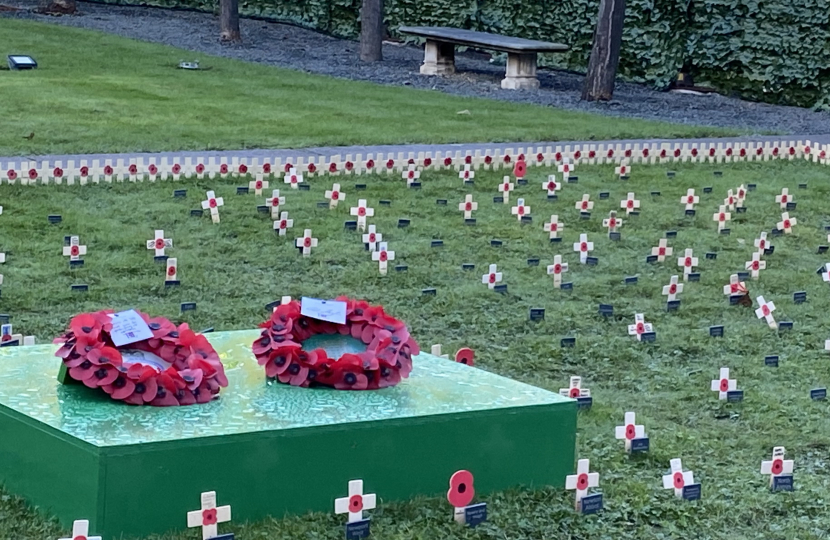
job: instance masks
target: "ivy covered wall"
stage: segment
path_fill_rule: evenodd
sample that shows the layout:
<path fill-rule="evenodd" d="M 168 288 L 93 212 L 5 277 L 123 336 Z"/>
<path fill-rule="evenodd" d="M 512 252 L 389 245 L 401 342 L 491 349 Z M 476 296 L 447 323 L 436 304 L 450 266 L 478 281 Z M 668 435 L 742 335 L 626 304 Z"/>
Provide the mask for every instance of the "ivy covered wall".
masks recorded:
<path fill-rule="evenodd" d="M 681 68 L 686 67 L 694 76 L 696 84 L 706 83 L 725 93 L 759 101 L 830 109 L 830 0 L 628 0 L 627 5 L 620 73 L 629 80 L 646 83 L 657 88 L 665 88 Z M 564 43 L 572 48 L 568 54 L 546 56 L 541 63 L 583 71 L 587 63 L 599 0 L 385 0 L 387 26 L 391 35 L 396 36 L 396 28 L 403 25 L 451 26 Z M 290 22 L 337 36 L 355 38 L 359 31 L 359 0 L 239 0 L 242 14 Z M 209 11 L 218 10 L 218 0 L 108 0 L 119 3 L 185 7 Z"/>

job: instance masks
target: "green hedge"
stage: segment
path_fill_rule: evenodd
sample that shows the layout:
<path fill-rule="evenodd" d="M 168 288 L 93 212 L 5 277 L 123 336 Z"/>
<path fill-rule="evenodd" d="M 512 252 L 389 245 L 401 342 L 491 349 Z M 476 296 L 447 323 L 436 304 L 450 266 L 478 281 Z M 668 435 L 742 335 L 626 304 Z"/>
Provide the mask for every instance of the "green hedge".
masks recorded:
<path fill-rule="evenodd" d="M 620 72 L 626 79 L 648 84 L 656 88 L 666 88 L 681 67 L 691 72 L 696 82 L 714 86 L 723 92 L 759 101 L 830 109 L 830 0 L 628 0 Z M 564 43 L 571 47 L 570 53 L 542 58 L 542 64 L 584 71 L 587 63 L 599 0 L 385 0 L 387 26 L 393 36 L 400 25 L 437 25 L 459 27 Z M 358 36 L 360 0 L 239 0 L 243 14 L 290 22 L 337 36 L 352 38 Z M 140 4 L 187 7 L 210 11 L 217 11 L 218 0 L 148 0 Z M 137 3 L 121 0 L 110 0 L 119 3 Z"/>

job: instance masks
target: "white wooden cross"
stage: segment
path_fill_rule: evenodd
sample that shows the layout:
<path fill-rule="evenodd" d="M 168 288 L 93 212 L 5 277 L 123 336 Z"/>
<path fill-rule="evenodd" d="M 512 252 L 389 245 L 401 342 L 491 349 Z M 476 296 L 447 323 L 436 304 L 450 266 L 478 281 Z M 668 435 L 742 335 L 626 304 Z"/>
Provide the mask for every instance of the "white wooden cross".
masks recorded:
<path fill-rule="evenodd" d="M 478 205 L 475 201 L 474 203 L 472 194 L 467 194 L 464 201 L 459 204 L 459 211 L 464 211 L 464 219 L 470 219 L 473 211 L 477 210 Z"/>
<path fill-rule="evenodd" d="M 724 294 L 728 296 L 747 292 L 746 289 L 745 283 L 740 281 L 738 274 L 732 274 L 730 277 L 730 283 L 724 286 L 723 289 Z"/>
<path fill-rule="evenodd" d="M 318 243 L 317 239 L 312 237 L 312 233 L 311 229 L 305 229 L 303 237 L 297 238 L 296 237 L 295 244 L 298 248 L 302 248 L 302 253 L 304 257 L 308 257 L 311 253 L 311 248 L 316 247 Z"/>
<path fill-rule="evenodd" d="M 442 348 L 441 344 L 435 344 L 431 346 L 431 354 L 434 356 L 442 358 L 449 359 L 449 355 L 447 354 L 442 354 Z"/>
<path fill-rule="evenodd" d="M 790 218 L 788 212 L 783 212 L 781 216 L 782 221 L 777 223 L 777 228 L 784 231 L 787 235 L 792 233 L 792 226 L 797 224 L 796 218 Z"/>
<path fill-rule="evenodd" d="M 489 289 L 493 289 L 496 285 L 502 281 L 503 274 L 497 271 L 497 264 L 490 264 L 488 272 L 482 276 L 482 283 L 487 284 Z"/>
<path fill-rule="evenodd" d="M 612 232 L 616 232 L 618 227 L 623 224 L 623 220 L 617 218 L 617 212 L 613 210 L 609 212 L 609 218 L 603 220 L 602 225 L 608 229 L 609 234 Z"/>
<path fill-rule="evenodd" d="M 407 170 L 403 171 L 402 178 L 406 180 L 408 187 L 414 182 L 418 181 L 420 177 L 420 171 L 417 170 L 415 164 L 409 164 Z"/>
<path fill-rule="evenodd" d="M 628 164 L 626 160 L 623 160 L 619 166 L 615 168 L 615 174 L 621 177 L 626 176 L 630 173 L 631 168 Z"/>
<path fill-rule="evenodd" d="M 581 200 L 576 201 L 575 206 L 576 209 L 582 212 L 589 212 L 594 207 L 594 203 L 590 199 L 589 194 L 584 194 Z"/>
<path fill-rule="evenodd" d="M 165 282 L 173 282 L 177 281 L 177 258 L 168 258 L 166 261 L 166 267 Z"/>
<path fill-rule="evenodd" d="M 517 200 L 517 205 L 511 208 L 511 214 L 516 215 L 518 220 L 521 221 L 522 217 L 531 214 L 531 207 L 525 205 L 523 197 Z"/>
<path fill-rule="evenodd" d="M 635 314 L 635 324 L 631 325 L 628 325 L 628 335 L 635 335 L 638 341 L 642 341 L 642 333 L 653 332 L 653 324 L 645 322 L 644 315 L 642 314 Z"/>
<path fill-rule="evenodd" d="M 794 460 L 783 460 L 785 453 L 785 447 L 774 447 L 772 453 L 772 457 L 771 461 L 762 461 L 761 468 L 761 474 L 770 475 L 770 487 L 773 487 L 773 479 L 779 476 L 793 473 L 794 467 Z"/>
<path fill-rule="evenodd" d="M 657 257 L 658 262 L 663 262 L 667 256 L 671 256 L 673 253 L 673 248 L 667 245 L 667 239 L 660 239 L 657 246 L 652 248 L 652 255 Z"/>
<path fill-rule="evenodd" d="M 459 178 L 465 181 L 474 179 L 475 175 L 474 171 L 471 169 L 469 164 L 465 164 L 463 169 L 459 173 Z"/>
<path fill-rule="evenodd" d="M 726 400 L 728 391 L 733 391 L 737 389 L 737 383 L 736 379 L 729 379 L 729 367 L 721 367 L 719 373 L 719 379 L 711 381 L 711 390 L 719 392 L 719 400 Z"/>
<path fill-rule="evenodd" d="M 219 213 L 218 208 L 223 206 L 224 202 L 222 197 L 216 197 L 214 191 L 206 191 L 207 199 L 201 203 L 203 209 L 209 209 L 211 217 L 213 223 L 219 223 L 220 221 Z"/>
<path fill-rule="evenodd" d="M 729 210 L 734 210 L 736 203 L 736 199 L 735 197 L 732 189 L 729 189 L 728 192 L 727 196 L 724 200 L 724 206 L 728 207 Z"/>
<path fill-rule="evenodd" d="M 334 183 L 331 190 L 325 190 L 325 198 L 329 200 L 329 208 L 335 208 L 340 200 L 344 200 L 346 198 L 346 194 L 340 191 L 340 186 L 338 183 Z"/>
<path fill-rule="evenodd" d="M 552 174 L 548 176 L 547 181 L 542 182 L 543 189 L 547 191 L 547 196 L 555 195 L 557 191 L 561 189 L 561 184 L 556 182 L 555 175 Z"/>
<path fill-rule="evenodd" d="M 640 201 L 634 198 L 635 196 L 634 192 L 629 192 L 626 199 L 621 201 L 620 207 L 625 209 L 627 215 L 634 211 L 640 208 Z"/>
<path fill-rule="evenodd" d="M 547 272 L 549 275 L 553 275 L 554 283 L 554 288 L 560 288 L 562 279 L 562 274 L 568 271 L 568 263 L 563 263 L 561 255 L 555 255 L 553 260 L 553 264 L 547 267 Z"/>
<path fill-rule="evenodd" d="M 694 268 L 698 265 L 699 259 L 693 256 L 693 249 L 686 249 L 683 257 L 678 258 L 678 266 L 683 267 L 684 277 L 684 281 L 688 280 L 688 275 L 694 272 Z"/>
<path fill-rule="evenodd" d="M 745 263 L 745 269 L 750 270 L 751 272 L 751 277 L 754 279 L 758 279 L 760 272 L 760 270 L 764 270 L 766 267 L 766 262 L 760 259 L 762 251 L 752 253 L 752 260 Z"/>
<path fill-rule="evenodd" d="M 746 197 L 747 193 L 746 188 L 743 183 L 737 188 L 736 199 L 736 207 L 743 207 Z"/>
<path fill-rule="evenodd" d="M 675 301 L 677 294 L 682 293 L 684 285 L 682 283 L 678 283 L 678 275 L 673 275 L 670 279 L 670 283 L 664 286 L 662 290 L 662 294 L 667 296 L 667 302 Z"/>
<path fill-rule="evenodd" d="M 82 255 L 85 255 L 87 251 L 87 247 L 84 245 L 80 245 L 78 236 L 71 236 L 69 245 L 63 247 L 63 255 L 70 257 L 69 261 L 76 261 L 80 260 Z"/>
<path fill-rule="evenodd" d="M 585 264 L 587 260 L 589 252 L 593 251 L 594 247 L 594 243 L 587 240 L 587 234 L 580 234 L 579 242 L 573 244 L 574 251 L 579 252 L 580 256 L 580 263 Z"/>
<path fill-rule="evenodd" d="M 664 489 L 674 489 L 675 496 L 678 498 L 683 498 L 683 489 L 686 485 L 690 485 L 694 484 L 694 477 L 692 471 L 683 472 L 682 467 L 681 458 L 675 458 L 670 461 L 671 472 L 669 474 L 662 476 Z"/>
<path fill-rule="evenodd" d="M 172 247 L 173 243 L 172 239 L 164 238 L 164 230 L 155 230 L 154 240 L 147 240 L 146 243 L 147 249 L 155 249 L 155 257 L 160 257 L 165 255 L 165 248 L 169 248 Z"/>
<path fill-rule="evenodd" d="M 822 278 L 824 282 L 830 282 L 830 263 L 826 263 L 824 269 L 825 267 L 825 271 L 821 273 Z"/>
<path fill-rule="evenodd" d="M 280 195 L 280 191 L 277 189 L 272 190 L 272 196 L 265 200 L 266 204 L 270 209 L 271 218 L 275 219 L 279 216 L 280 210 L 281 205 L 285 204 L 285 197 Z"/>
<path fill-rule="evenodd" d="M 793 198 L 788 192 L 788 188 L 783 188 L 780 195 L 775 196 L 775 202 L 779 204 L 781 209 L 786 209 L 786 207 L 789 202 L 793 202 Z"/>
<path fill-rule="evenodd" d="M 202 527 L 202 540 L 208 540 L 218 535 L 218 523 L 230 522 L 231 518 L 231 508 L 229 505 L 217 507 L 216 502 L 216 491 L 201 493 L 201 509 L 189 512 L 187 515 L 187 524 L 189 528 L 198 527 Z"/>
<path fill-rule="evenodd" d="M 366 217 L 374 217 L 374 209 L 367 206 L 367 201 L 364 199 L 358 199 L 358 207 L 352 207 L 350 210 L 350 214 L 357 217 L 357 230 L 361 231 L 365 231 L 366 227 Z"/>
<path fill-rule="evenodd" d="M 760 252 L 764 252 L 769 246 L 767 242 L 767 232 L 760 232 L 760 237 L 754 241 L 754 245 Z"/>
<path fill-rule="evenodd" d="M 713 221 L 716 221 L 718 224 L 718 232 L 726 228 L 727 222 L 731 220 L 731 213 L 726 211 L 727 207 L 721 204 L 718 211 L 713 216 Z"/>
<path fill-rule="evenodd" d="M 763 296 L 756 297 L 756 300 L 760 306 L 755 311 L 756 315 L 759 319 L 764 318 L 768 324 L 770 328 L 777 329 L 777 324 L 772 314 L 776 309 L 773 302 L 766 302 Z"/>
<path fill-rule="evenodd" d="M 621 439 L 625 441 L 625 451 L 631 451 L 631 441 L 636 438 L 643 438 L 645 435 L 644 425 L 636 425 L 636 417 L 634 412 L 626 412 L 624 418 L 624 426 L 615 426 L 615 438 L 619 440 Z"/>
<path fill-rule="evenodd" d="M 249 182 L 249 190 L 254 190 L 256 196 L 261 196 L 263 189 L 267 189 L 269 186 L 269 182 L 266 180 L 262 180 L 263 176 L 261 173 L 256 175 L 256 179 Z"/>
<path fill-rule="evenodd" d="M 288 219 L 288 212 L 281 212 L 278 220 L 275 220 L 273 226 L 274 230 L 277 230 L 280 236 L 284 236 L 289 228 L 293 228 L 293 219 Z"/>
<path fill-rule="evenodd" d="M 589 473 L 590 465 L 588 459 L 580 459 L 578 461 L 576 474 L 566 476 L 566 490 L 575 490 L 576 496 L 576 503 L 575 507 L 578 512 L 581 508 L 581 501 L 588 493 L 589 488 L 599 486 L 599 473 Z"/>
<path fill-rule="evenodd" d="M 296 170 L 296 168 L 291 167 L 284 177 L 284 183 L 289 184 L 292 189 L 298 189 L 299 184 L 303 182 L 303 175 Z"/>
<path fill-rule="evenodd" d="M 382 234 L 376 232 L 376 226 L 373 224 L 368 226 L 368 232 L 362 236 L 362 239 L 365 244 L 368 244 L 370 252 L 374 252 L 377 248 L 378 243 L 382 241 Z"/>
<path fill-rule="evenodd" d="M 563 181 L 568 181 L 566 180 L 570 177 L 570 173 L 574 171 L 574 165 L 570 164 L 566 157 L 562 164 L 558 167 L 558 171 L 562 174 Z"/>
<path fill-rule="evenodd" d="M 515 188 L 514 184 L 510 182 L 510 176 L 504 176 L 503 182 L 499 184 L 498 189 L 503 195 L 503 200 L 505 203 L 509 201 L 509 193 Z"/>
<path fill-rule="evenodd" d="M 685 205 L 685 210 L 694 210 L 694 205 L 699 202 L 699 196 L 695 196 L 695 189 L 691 188 L 687 190 L 687 194 L 681 198 L 680 202 Z"/>
<path fill-rule="evenodd" d="M 335 514 L 341 514 L 348 513 L 348 523 L 363 521 L 363 510 L 371 510 L 376 508 L 376 494 L 363 494 L 363 480 L 351 480 L 348 485 L 348 497 L 335 499 Z"/>
<path fill-rule="evenodd" d="M 589 389 L 581 387 L 581 376 L 571 376 L 569 380 L 569 387 L 560 389 L 558 394 L 573 399 L 577 399 L 581 397 L 590 397 L 591 394 Z"/>
<path fill-rule="evenodd" d="M 379 263 L 379 270 L 381 275 L 387 275 L 387 261 L 391 261 L 395 259 L 395 251 L 388 251 L 386 242 L 379 242 L 377 250 L 372 252 L 372 260 Z"/>
<path fill-rule="evenodd" d="M 544 224 L 544 230 L 550 234 L 549 238 L 557 238 L 559 232 L 564 228 L 564 224 L 558 221 L 558 215 L 551 215 L 550 221 Z"/>
<path fill-rule="evenodd" d="M 88 536 L 89 530 L 89 520 L 77 520 L 73 522 L 72 536 L 69 538 L 64 538 L 59 540 L 102 540 L 102 536 Z"/>

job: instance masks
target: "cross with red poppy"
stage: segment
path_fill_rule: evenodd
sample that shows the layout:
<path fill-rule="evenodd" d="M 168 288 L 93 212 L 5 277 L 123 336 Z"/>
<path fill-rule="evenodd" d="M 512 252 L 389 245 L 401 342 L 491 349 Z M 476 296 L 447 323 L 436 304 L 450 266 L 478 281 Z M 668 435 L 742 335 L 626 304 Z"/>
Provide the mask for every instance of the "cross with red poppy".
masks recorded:
<path fill-rule="evenodd" d="M 298 172 L 296 168 L 291 167 L 284 177 L 284 183 L 289 184 L 292 189 L 298 189 L 298 185 L 303 182 L 303 175 Z"/>
<path fill-rule="evenodd" d="M 669 474 L 662 476 L 664 489 L 674 489 L 676 497 L 681 498 L 683 497 L 683 487 L 694 484 L 694 478 L 692 470 L 684 472 L 682 469 L 682 463 L 680 458 L 675 458 L 670 461 L 671 470 Z"/>
<path fill-rule="evenodd" d="M 73 522 L 72 536 L 69 538 L 64 538 L 59 540 L 102 540 L 102 537 L 98 536 L 94 536 L 92 537 L 88 536 L 89 528 L 89 520 L 77 520 Z"/>
<path fill-rule="evenodd" d="M 615 426 L 615 439 L 624 439 L 625 443 L 625 450 L 630 453 L 631 450 L 631 441 L 637 439 L 645 437 L 644 425 L 636 425 L 636 416 L 634 412 L 626 412 L 624 416 L 624 426 Z"/>
<path fill-rule="evenodd" d="M 777 223 L 777 228 L 782 231 L 786 234 L 792 234 L 792 227 L 797 224 L 797 218 L 790 218 L 788 212 L 781 213 L 781 221 Z"/>
<path fill-rule="evenodd" d="M 747 290 L 744 282 L 741 282 L 737 274 L 732 274 L 730 277 L 730 283 L 723 287 L 723 293 L 728 296 L 738 294 L 746 294 Z"/>
<path fill-rule="evenodd" d="M 363 520 L 363 510 L 371 510 L 376 508 L 376 494 L 363 494 L 363 480 L 353 480 L 348 483 L 348 497 L 335 499 L 335 514 L 348 514 L 348 522 L 351 523 Z"/>
<path fill-rule="evenodd" d="M 411 184 L 419 180 L 420 176 L 420 171 L 417 170 L 415 164 L 409 164 L 406 170 L 402 172 L 402 178 L 406 180 L 407 186 L 411 186 Z"/>
<path fill-rule="evenodd" d="M 368 232 L 362 236 L 363 242 L 368 245 L 370 252 L 376 251 L 378 243 L 382 240 L 382 234 L 376 232 L 376 226 L 372 224 L 368 226 Z"/>
<path fill-rule="evenodd" d="M 148 250 L 153 249 L 155 250 L 155 257 L 161 257 L 165 256 L 165 248 L 170 248 L 173 244 L 172 239 L 164 238 L 164 230 L 155 230 L 155 235 L 153 240 L 147 240 L 146 245 Z"/>
<path fill-rule="evenodd" d="M 288 212 L 281 212 L 279 219 L 274 221 L 273 228 L 278 231 L 279 236 L 284 236 L 289 228 L 293 228 L 293 219 L 288 219 Z"/>
<path fill-rule="evenodd" d="M 509 193 L 515 188 L 514 184 L 510 182 L 510 177 L 504 175 L 503 182 L 499 184 L 498 189 L 503 195 L 503 200 L 505 203 L 509 201 Z"/>
<path fill-rule="evenodd" d="M 568 181 L 566 180 L 570 177 L 570 173 L 574 171 L 574 165 L 569 163 L 567 159 L 565 159 L 562 164 L 558 167 L 558 171 L 562 174 L 563 181 Z"/>
<path fill-rule="evenodd" d="M 216 491 L 206 492 L 201 494 L 201 509 L 189 512 L 187 515 L 187 526 L 191 528 L 196 527 L 202 527 L 202 540 L 208 540 L 218 535 L 218 523 L 230 522 L 231 518 L 231 507 L 228 505 L 220 507 L 216 507 Z"/>
<path fill-rule="evenodd" d="M 345 200 L 346 194 L 340 191 L 340 184 L 334 183 L 331 190 L 325 190 L 325 198 L 329 200 L 329 209 L 335 208 L 340 200 Z"/>
<path fill-rule="evenodd" d="M 719 373 L 719 379 L 711 381 L 711 390 L 719 393 L 719 400 L 726 400 L 728 396 L 728 391 L 733 391 L 737 389 L 737 383 L 736 379 L 729 379 L 729 367 L 721 367 Z"/>
<path fill-rule="evenodd" d="M 263 189 L 267 189 L 269 187 L 269 183 L 267 180 L 263 180 L 263 176 L 261 173 L 256 175 L 256 179 L 249 182 L 249 190 L 254 190 L 256 196 L 261 196 Z"/>
<path fill-rule="evenodd" d="M 207 199 L 201 203 L 203 209 L 209 209 L 211 217 L 213 223 L 219 223 L 220 221 L 218 208 L 223 206 L 224 202 L 222 197 L 216 197 L 214 191 L 207 191 L 206 195 Z"/>
<path fill-rule="evenodd" d="M 272 196 L 265 199 L 266 205 L 270 210 L 271 218 L 275 219 L 279 216 L 280 210 L 281 205 L 285 204 L 285 197 L 280 195 L 280 191 L 277 189 L 272 190 Z"/>
<path fill-rule="evenodd" d="M 511 207 L 511 214 L 516 215 L 518 220 L 521 221 L 522 217 L 530 215 L 531 210 L 531 206 L 526 206 L 523 198 L 519 198 L 517 201 L 517 206 Z"/>
<path fill-rule="evenodd" d="M 374 209 L 367 206 L 367 200 L 363 199 L 359 199 L 357 207 L 352 207 L 350 210 L 350 214 L 357 217 L 357 230 L 361 231 L 365 231 L 366 227 L 366 217 L 374 217 Z"/>
<path fill-rule="evenodd" d="M 165 283 L 171 285 L 178 285 L 179 281 L 177 279 L 177 258 L 168 258 L 166 262 L 166 266 Z"/>
<path fill-rule="evenodd" d="M 386 242 L 380 242 L 377 250 L 372 252 L 372 260 L 379 263 L 379 270 L 381 275 L 387 275 L 387 261 L 393 261 L 395 258 L 395 251 L 388 251 Z"/>
<path fill-rule="evenodd" d="M 573 399 L 577 399 L 583 397 L 590 397 L 591 394 L 589 389 L 581 387 L 581 376 L 571 376 L 569 380 L 569 388 L 561 388 L 559 391 L 560 395 Z"/>
<path fill-rule="evenodd" d="M 794 467 L 794 460 L 783 460 L 785 453 L 785 447 L 774 447 L 772 453 L 772 457 L 771 461 L 762 461 L 761 470 L 761 474 L 765 474 L 770 475 L 770 487 L 773 487 L 773 482 L 775 477 L 783 475 L 792 474 Z"/>
<path fill-rule="evenodd" d="M 566 490 L 575 490 L 576 496 L 576 502 L 575 507 L 577 511 L 581 511 L 581 501 L 588 493 L 589 488 L 599 486 L 599 473 L 589 473 L 590 467 L 590 463 L 588 459 L 580 459 L 578 461 L 576 474 L 566 476 Z"/>
<path fill-rule="evenodd" d="M 615 168 L 615 174 L 621 177 L 630 175 L 631 170 L 631 166 L 627 164 L 627 160 L 623 160 L 618 167 Z"/>
<path fill-rule="evenodd" d="M 69 261 L 76 261 L 80 260 L 82 255 L 85 255 L 87 251 L 85 245 L 80 245 L 78 236 L 71 236 L 69 245 L 63 247 L 63 255 L 70 257 Z"/>
<path fill-rule="evenodd" d="M 469 164 L 465 164 L 463 168 L 459 173 L 459 178 L 464 181 L 473 180 L 475 176 L 474 172 L 471 168 Z"/>
<path fill-rule="evenodd" d="M 552 239 L 557 238 L 559 232 L 564 228 L 564 224 L 558 221 L 558 215 L 551 215 L 550 221 L 544 224 L 544 230 L 550 233 L 550 238 Z"/>
<path fill-rule="evenodd" d="M 305 229 L 303 237 L 296 238 L 295 243 L 296 247 L 300 248 L 304 257 L 308 257 L 311 253 L 311 248 L 316 247 L 318 243 L 317 239 L 312 237 L 312 233 L 311 229 Z"/>

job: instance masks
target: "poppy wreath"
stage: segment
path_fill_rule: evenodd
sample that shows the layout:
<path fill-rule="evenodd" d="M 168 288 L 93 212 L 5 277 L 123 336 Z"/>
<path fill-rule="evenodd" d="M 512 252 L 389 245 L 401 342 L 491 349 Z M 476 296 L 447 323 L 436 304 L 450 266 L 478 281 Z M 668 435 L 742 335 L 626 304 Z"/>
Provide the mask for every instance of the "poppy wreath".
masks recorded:
<path fill-rule="evenodd" d="M 186 323 L 177 326 L 163 317 L 153 318 L 138 311 L 153 333 L 154 337 L 118 348 L 111 340 L 112 321 L 110 317 L 114 310 L 104 310 L 96 312 L 79 314 L 72 318 L 67 332 L 53 341 L 63 344 L 55 354 L 63 360 L 69 377 L 91 388 L 100 388 L 114 399 L 134 405 L 173 406 L 210 402 L 228 382 L 218 354 L 205 337 L 191 330 Z M 125 360 L 120 352 L 126 349 L 151 353 L 170 365 L 166 369 L 131 359 Z"/>
<path fill-rule="evenodd" d="M 338 324 L 302 316 L 300 302 L 295 300 L 277 307 L 269 319 L 260 325 L 263 330 L 260 337 L 253 343 L 252 350 L 259 364 L 264 367 L 267 376 L 285 384 L 304 387 L 325 386 L 343 390 L 370 390 L 395 386 L 412 371 L 412 356 L 419 354 L 419 348 L 404 323 L 385 313 L 382 306 L 372 306 L 364 301 L 339 297 L 335 300 L 346 302 L 346 324 Z M 339 334 L 361 340 L 367 347 L 363 353 L 346 353 L 337 359 L 329 358 L 327 352 L 321 348 L 309 351 L 303 349 L 302 342 L 316 334 Z"/>

